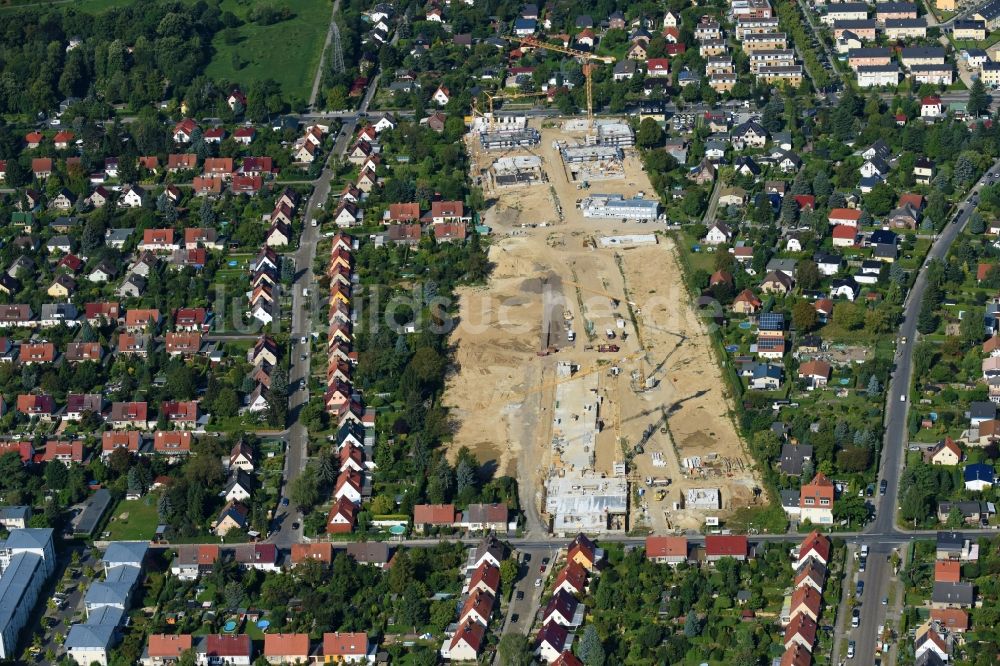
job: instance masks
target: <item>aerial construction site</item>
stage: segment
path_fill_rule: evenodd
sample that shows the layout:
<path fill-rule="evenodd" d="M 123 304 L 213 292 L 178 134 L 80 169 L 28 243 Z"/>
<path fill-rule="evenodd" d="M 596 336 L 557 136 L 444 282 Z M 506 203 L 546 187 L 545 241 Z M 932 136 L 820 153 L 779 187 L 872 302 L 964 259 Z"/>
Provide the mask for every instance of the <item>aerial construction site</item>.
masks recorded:
<path fill-rule="evenodd" d="M 452 339 L 456 349 L 456 370 L 449 378 L 445 398 L 456 426 L 453 452 L 466 445 L 483 461 L 495 461 L 499 472 L 517 477 L 528 529 L 560 533 L 695 529 L 755 502 L 758 479 L 731 419 L 732 405 L 705 326 L 695 313 L 647 177 L 617 123 L 612 133 L 617 164 L 604 177 L 581 180 L 565 159 L 565 149 L 605 146 L 601 134 L 586 122 L 532 119 L 522 125 L 539 133 L 537 144 L 502 150 L 489 149 L 473 132 L 468 145 L 477 178 L 495 203 L 483 213 L 483 222 L 494 231 L 488 257 L 495 266 L 487 286 L 460 291 L 460 323 Z M 497 160 L 507 181 L 494 188 Z M 520 165 L 531 172 L 522 178 L 510 173 Z M 600 165 L 583 165 L 600 176 Z"/>

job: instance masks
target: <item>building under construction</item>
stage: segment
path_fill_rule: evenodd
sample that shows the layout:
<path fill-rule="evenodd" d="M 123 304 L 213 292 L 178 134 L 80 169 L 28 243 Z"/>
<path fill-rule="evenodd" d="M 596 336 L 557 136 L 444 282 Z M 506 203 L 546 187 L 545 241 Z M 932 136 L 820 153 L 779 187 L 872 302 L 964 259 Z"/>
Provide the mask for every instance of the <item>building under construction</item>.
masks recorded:
<path fill-rule="evenodd" d="M 541 158 L 530 155 L 521 156 L 507 156 L 496 159 L 488 171 L 490 181 L 494 188 L 514 187 L 524 185 L 529 185 L 545 181 Z"/>
<path fill-rule="evenodd" d="M 481 145 L 484 150 L 491 151 L 507 150 L 515 148 L 527 148 L 539 145 L 541 138 L 540 133 L 535 128 L 526 127 L 521 129 L 486 131 L 480 132 L 479 136 Z"/>
<path fill-rule="evenodd" d="M 552 532 L 560 535 L 581 532 L 596 533 L 621 532 L 626 530 L 628 500 L 627 481 L 624 474 L 609 476 L 595 471 L 595 459 L 602 398 L 598 392 L 598 373 L 585 373 L 574 379 L 575 366 L 567 362 L 559 362 L 556 369 L 557 384 L 555 394 L 552 433 L 552 465 L 546 485 L 545 511 L 549 516 Z"/>
<path fill-rule="evenodd" d="M 560 151 L 563 161 L 568 164 L 588 162 L 614 161 L 615 160 L 621 161 L 624 156 L 622 148 L 614 146 L 590 145 L 578 145 L 576 146 L 564 146 Z"/>
<path fill-rule="evenodd" d="M 634 133 L 629 125 L 624 122 L 603 122 L 599 121 L 596 125 L 596 134 L 588 135 L 587 139 L 588 143 L 595 143 L 602 146 L 629 147 L 634 146 L 635 142 Z"/>

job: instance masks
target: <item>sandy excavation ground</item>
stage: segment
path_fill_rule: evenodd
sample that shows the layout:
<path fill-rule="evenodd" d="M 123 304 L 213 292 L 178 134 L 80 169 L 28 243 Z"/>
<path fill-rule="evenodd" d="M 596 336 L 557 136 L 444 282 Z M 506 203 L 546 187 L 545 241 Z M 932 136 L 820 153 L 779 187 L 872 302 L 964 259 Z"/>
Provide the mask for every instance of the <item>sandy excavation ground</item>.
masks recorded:
<path fill-rule="evenodd" d="M 604 426 L 597 443 L 596 468 L 606 473 L 650 431 L 643 453 L 633 457 L 629 476 L 645 494 L 632 511 L 630 526 L 662 531 L 699 528 L 707 515 L 721 515 L 750 503 L 757 480 L 729 416 L 731 404 L 705 328 L 692 310 L 669 239 L 660 234 L 659 245 L 605 250 L 594 243 L 602 235 L 654 233 L 658 225 L 584 219 L 575 203 L 588 194 L 568 181 L 553 140 L 577 142 L 583 137 L 544 127 L 542 143 L 532 153 L 541 156 L 550 182 L 490 193 L 497 201 L 484 215 L 484 223 L 494 228 L 490 256 L 495 267 L 488 286 L 460 291 L 460 324 L 452 338 L 457 362 L 444 395 L 456 428 L 450 452 L 467 445 L 485 462 L 494 460 L 498 473 L 518 476 L 523 505 L 539 505 L 543 483 L 549 472 L 554 366 L 558 360 L 579 364 L 579 373 L 598 373 Z M 625 159 L 625 178 L 596 182 L 590 192 L 633 194 L 651 189 L 636 157 Z M 722 511 L 674 510 L 674 505 L 688 488 L 720 488 Z M 602 353 L 584 348 L 606 342 L 605 330 L 614 329 L 619 353 Z M 645 483 L 647 477 L 672 479 L 661 502 Z M 701 456 L 702 473 L 682 474 L 681 459 Z M 656 387 L 639 393 L 634 376 L 652 375 Z M 567 341 L 563 311 L 569 311 L 576 341 Z M 537 511 L 526 506 L 529 530 L 539 529 Z M 483 169 L 498 155 L 477 155 Z M 560 351 L 543 357 L 537 353 L 551 344 Z M 652 453 L 662 453 L 663 466 L 653 466 Z M 622 371 L 612 377 L 613 364 Z M 639 324 L 637 336 L 631 318 Z"/>

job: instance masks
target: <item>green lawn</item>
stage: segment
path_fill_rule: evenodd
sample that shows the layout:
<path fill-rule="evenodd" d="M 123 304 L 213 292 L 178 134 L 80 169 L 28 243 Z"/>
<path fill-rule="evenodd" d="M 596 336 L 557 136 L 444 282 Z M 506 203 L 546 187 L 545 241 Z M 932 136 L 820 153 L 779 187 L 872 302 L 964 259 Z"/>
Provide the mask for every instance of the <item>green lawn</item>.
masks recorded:
<path fill-rule="evenodd" d="M 214 56 L 206 71 L 206 75 L 215 79 L 226 79 L 246 85 L 253 81 L 272 79 L 280 83 L 285 97 L 308 101 L 313 79 L 318 66 L 330 19 L 332 7 L 328 0 L 298 0 L 290 5 L 296 14 L 292 19 L 268 26 L 246 23 L 238 28 L 240 41 L 229 45 L 221 32 L 213 40 Z M 221 11 L 231 11 L 244 21 L 251 4 L 242 4 L 234 0 L 223 0 L 220 4 Z"/>
<path fill-rule="evenodd" d="M 238 83 L 245 87 L 252 82 L 271 78 L 281 85 L 284 98 L 308 101 L 314 76 L 317 69 L 331 16 L 332 6 L 329 0 L 297 0 L 287 4 L 295 14 L 291 19 L 267 26 L 246 22 L 237 28 L 239 40 L 233 44 L 228 43 L 221 30 L 213 41 L 214 56 L 204 74 L 214 79 L 224 79 Z M 114 7 L 130 4 L 132 0 L 73 0 L 55 5 L 70 7 L 87 13 L 98 13 Z M 221 11 L 230 11 L 244 21 L 254 3 L 223 0 L 218 4 Z"/>
<path fill-rule="evenodd" d="M 137 500 L 123 500 L 117 505 L 107 526 L 110 540 L 150 540 L 155 536 L 155 532 L 158 521 L 157 506 L 157 495 L 151 494 Z M 124 514 L 129 516 L 125 519 L 120 518 Z"/>

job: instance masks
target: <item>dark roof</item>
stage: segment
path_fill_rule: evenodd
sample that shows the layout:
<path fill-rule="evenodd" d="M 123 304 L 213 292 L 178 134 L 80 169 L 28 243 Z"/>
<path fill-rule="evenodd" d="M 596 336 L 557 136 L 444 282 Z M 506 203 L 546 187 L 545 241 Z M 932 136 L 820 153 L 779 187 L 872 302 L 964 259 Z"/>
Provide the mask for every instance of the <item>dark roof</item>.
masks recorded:
<path fill-rule="evenodd" d="M 913 58 L 938 57 L 943 58 L 945 57 L 945 49 L 942 47 L 905 47 L 901 49 L 901 55 L 902 59 Z"/>
<path fill-rule="evenodd" d="M 973 584 L 968 582 L 948 583 L 936 582 L 933 587 L 932 599 L 932 603 L 946 603 L 966 605 L 972 605 L 975 596 Z"/>
<path fill-rule="evenodd" d="M 796 476 L 801 475 L 803 464 L 807 459 L 811 459 L 813 455 L 813 446 L 807 445 L 787 443 L 783 445 L 780 456 L 780 468 L 783 473 Z"/>
<path fill-rule="evenodd" d="M 103 488 L 96 491 L 85 503 L 84 507 L 77 520 L 76 526 L 74 531 L 78 534 L 92 535 L 109 507 L 112 499 L 111 493 L 106 489 Z"/>

